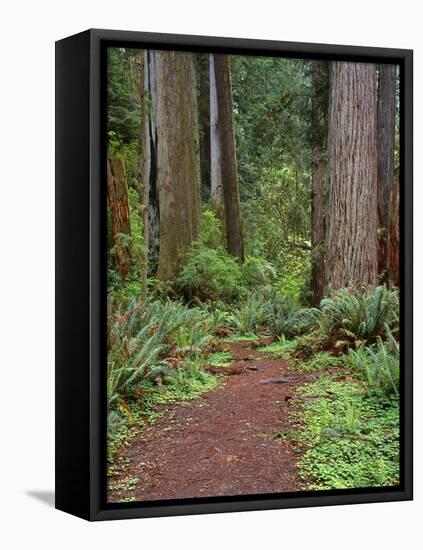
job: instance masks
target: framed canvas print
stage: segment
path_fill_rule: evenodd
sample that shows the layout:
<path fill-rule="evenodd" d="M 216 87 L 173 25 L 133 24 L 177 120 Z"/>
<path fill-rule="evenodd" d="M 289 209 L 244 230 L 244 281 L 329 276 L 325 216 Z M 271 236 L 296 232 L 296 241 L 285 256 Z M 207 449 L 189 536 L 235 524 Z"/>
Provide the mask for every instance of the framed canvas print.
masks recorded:
<path fill-rule="evenodd" d="M 95 520 L 402 500 L 412 499 L 412 51 L 405 50 L 95 30 L 89 30 L 56 43 L 56 507 L 86 519 Z"/>

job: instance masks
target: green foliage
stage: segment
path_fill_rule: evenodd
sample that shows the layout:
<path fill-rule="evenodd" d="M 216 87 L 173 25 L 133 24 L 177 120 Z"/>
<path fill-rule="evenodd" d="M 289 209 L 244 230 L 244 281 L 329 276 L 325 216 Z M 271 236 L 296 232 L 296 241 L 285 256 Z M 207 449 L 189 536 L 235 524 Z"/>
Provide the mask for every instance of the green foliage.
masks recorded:
<path fill-rule="evenodd" d="M 240 298 L 244 291 L 241 285 L 241 276 L 239 264 L 224 248 L 220 246 L 215 249 L 205 247 L 199 243 L 195 243 L 188 254 L 186 262 L 179 276 L 174 283 L 176 289 L 183 295 L 186 300 L 192 300 L 196 298 L 202 301 L 216 301 L 231 302 Z"/>
<path fill-rule="evenodd" d="M 202 214 L 201 226 L 200 241 L 205 247 L 210 248 L 216 249 L 220 247 L 223 243 L 222 230 L 221 223 L 213 211 L 212 211 L 205 207 Z"/>
<path fill-rule="evenodd" d="M 317 314 L 318 321 L 323 331 L 341 341 L 340 344 L 353 344 L 357 346 L 366 343 L 374 343 L 378 337 L 383 337 L 389 329 L 396 330 L 399 319 L 399 300 L 398 291 L 388 290 L 382 286 L 363 289 L 346 288 L 339 290 L 330 298 L 322 299 L 320 310 Z"/>
<path fill-rule="evenodd" d="M 111 307 L 108 320 L 108 379 L 109 383 L 108 392 L 109 409 L 115 409 L 119 400 L 134 396 L 138 387 L 145 380 L 153 381 L 168 374 L 173 367 L 172 357 L 176 357 L 176 361 L 182 356 L 192 359 L 199 356 L 212 337 L 207 331 L 207 313 L 196 308 L 189 308 L 179 303 L 168 300 L 167 302 L 132 301 L 129 306 Z"/>
<path fill-rule="evenodd" d="M 108 48 L 108 84 L 107 91 L 108 131 L 113 133 L 112 135 L 114 139 L 126 144 L 139 143 L 141 117 L 141 113 L 139 95 L 139 73 L 139 69 L 134 61 L 137 54 L 136 50 L 125 49 L 121 48 Z"/>
<path fill-rule="evenodd" d="M 230 365 L 233 363 L 233 359 L 232 354 L 230 351 L 220 351 L 222 352 L 218 352 L 211 354 L 208 358 L 208 362 L 211 366 L 220 367 L 225 367 Z"/>
<path fill-rule="evenodd" d="M 262 258 L 272 264 L 278 276 L 278 286 L 282 293 L 289 296 L 296 301 L 300 300 L 306 301 L 308 297 L 304 295 L 304 290 L 310 279 L 311 258 L 310 231 L 310 201 L 309 174 L 305 171 L 296 171 L 289 167 L 285 166 L 277 169 L 273 167 L 264 169 L 262 176 L 257 185 L 257 195 L 250 200 L 243 203 L 242 208 L 246 251 L 248 255 Z"/>
<path fill-rule="evenodd" d="M 355 350 L 350 349 L 348 352 L 349 359 L 352 366 L 359 370 L 369 391 L 377 392 L 381 392 L 387 395 L 393 394 L 399 397 L 400 365 L 400 354 L 399 345 L 394 338 L 391 337 L 388 343 L 384 343 L 381 338 L 378 338 L 377 344 L 369 347 L 362 346 Z"/>
<path fill-rule="evenodd" d="M 251 293 L 238 305 L 231 310 L 231 326 L 241 333 L 246 333 L 253 332 L 260 328 L 267 328 L 273 336 L 279 337 L 284 336 L 289 337 L 301 333 L 304 329 L 308 321 L 302 310 L 298 308 L 297 304 L 291 299 L 281 294 L 278 290 L 271 286 L 267 285 L 259 288 Z"/>
<path fill-rule="evenodd" d="M 238 306 L 232 309 L 230 319 L 231 323 L 231 327 L 241 334 L 254 333 L 254 331 L 263 326 L 265 321 L 265 314 L 264 305 L 260 296 L 257 292 L 253 292 Z"/>
<path fill-rule="evenodd" d="M 314 354 L 328 349 L 332 345 L 330 340 L 321 330 L 313 330 L 302 335 L 296 339 L 292 349 L 292 357 L 296 359 L 309 359 Z"/>
<path fill-rule="evenodd" d="M 332 369 L 340 368 L 344 366 L 346 362 L 345 356 L 334 356 L 327 352 L 320 352 L 313 355 L 307 360 L 297 360 L 292 362 L 292 367 L 296 370 L 308 372 L 318 372 L 329 371 Z"/>
<path fill-rule="evenodd" d="M 283 335 L 279 337 L 278 336 L 277 340 L 265 346 L 258 348 L 259 352 L 267 354 L 271 354 L 275 359 L 282 358 L 287 358 L 287 357 L 295 344 L 295 340 L 287 340 Z"/>
<path fill-rule="evenodd" d="M 396 398 L 383 398 L 366 395 L 365 391 L 359 384 L 351 382 L 335 382 L 331 377 L 322 377 L 318 382 L 303 387 L 301 395 L 313 399 L 302 404 L 302 416 L 299 440 L 305 451 L 299 462 L 301 476 L 309 489 L 330 489 L 385 486 L 396 485 L 399 481 L 399 406 Z M 298 411 L 295 418 L 299 419 Z"/>
<path fill-rule="evenodd" d="M 109 241 L 108 264 L 108 293 L 114 297 L 115 301 L 121 302 L 123 300 L 138 299 L 141 297 L 143 276 L 146 266 L 146 250 L 144 244 L 144 231 L 142 218 L 141 201 L 138 191 L 130 187 L 128 190 L 128 197 L 130 220 L 131 234 L 118 234 L 114 246 Z M 131 261 L 131 270 L 124 282 L 115 268 L 114 257 L 123 248 L 128 250 Z"/>
<path fill-rule="evenodd" d="M 242 263 L 241 273 L 242 279 L 245 285 L 249 288 L 254 288 L 258 286 L 268 285 L 272 283 L 276 280 L 277 276 L 275 269 L 267 260 L 251 256 L 247 256 L 243 264 Z"/>

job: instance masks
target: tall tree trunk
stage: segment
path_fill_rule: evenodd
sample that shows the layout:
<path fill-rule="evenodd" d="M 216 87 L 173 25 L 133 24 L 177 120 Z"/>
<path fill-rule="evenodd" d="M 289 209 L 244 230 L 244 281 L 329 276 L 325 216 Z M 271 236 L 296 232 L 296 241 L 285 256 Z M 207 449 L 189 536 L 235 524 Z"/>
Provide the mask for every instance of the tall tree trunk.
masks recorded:
<path fill-rule="evenodd" d="M 121 235 L 130 235 L 130 223 L 127 185 L 123 160 L 113 159 L 108 159 L 107 164 L 107 192 L 111 218 L 112 240 L 115 250 L 115 256 L 116 266 L 122 278 L 125 279 L 130 270 L 130 255 L 127 245 L 122 240 Z"/>
<path fill-rule="evenodd" d="M 210 207 L 220 220 L 222 225 L 222 232 L 226 243 L 225 226 L 225 215 L 223 197 L 222 179 L 221 170 L 221 149 L 219 131 L 219 126 L 217 96 L 215 69 L 214 55 L 210 53 L 209 57 L 210 107 L 210 190 L 211 194 L 210 199 Z"/>
<path fill-rule="evenodd" d="M 144 211 L 144 244 L 147 250 L 148 262 L 153 271 L 157 265 L 159 253 L 159 196 L 157 184 L 158 165 L 157 144 L 157 125 L 156 121 L 157 103 L 156 80 L 156 57 L 157 53 L 153 50 L 144 50 L 144 92 L 142 96 L 142 116 L 143 120 L 142 129 L 142 176 L 144 187 L 143 197 Z"/>
<path fill-rule="evenodd" d="M 227 54 L 214 54 L 215 73 L 217 97 L 218 125 L 218 132 L 220 144 L 221 164 L 221 174 L 223 190 L 227 248 L 229 252 L 241 262 L 244 260 L 244 251 L 240 212 L 240 204 L 235 142 L 233 116 L 233 107 L 232 90 L 229 60 Z"/>
<path fill-rule="evenodd" d="M 391 190 L 390 197 L 390 215 L 388 233 L 388 279 L 389 285 L 399 287 L 400 283 L 400 220 L 399 215 L 400 200 L 399 177 L 395 176 Z"/>
<path fill-rule="evenodd" d="M 200 149 L 200 173 L 201 179 L 202 195 L 208 197 L 210 192 L 210 117 L 209 90 L 209 66 L 207 54 L 202 54 L 197 57 L 197 76 L 199 80 L 199 92 L 198 101 L 199 123 Z"/>
<path fill-rule="evenodd" d="M 391 221 L 391 196 L 394 179 L 395 121 L 396 99 L 396 65 L 380 64 L 378 68 L 379 75 L 378 88 L 378 107 L 377 130 L 378 152 L 378 205 L 379 227 L 378 270 L 382 280 L 387 280 L 389 267 L 389 229 Z M 398 212 L 392 212 L 392 215 L 396 215 L 396 222 L 399 223 Z"/>
<path fill-rule="evenodd" d="M 141 275 L 141 296 L 145 298 L 147 294 L 147 289 L 149 245 L 148 230 L 149 232 L 148 217 L 148 209 L 145 203 L 146 194 L 145 173 L 145 154 L 147 147 L 148 124 L 146 106 L 145 73 L 145 53 L 141 49 L 138 53 L 139 73 L 140 115 L 141 113 L 141 150 L 140 167 L 141 181 L 138 188 L 141 198 L 142 206 L 144 246 L 145 247 L 144 264 Z"/>
<path fill-rule="evenodd" d="M 377 152 L 376 129 L 377 109 L 376 66 L 370 63 L 332 62 L 330 74 L 329 139 L 329 196 L 326 271 L 329 286 L 335 289 L 351 285 L 373 285 L 377 283 L 378 266 L 377 255 L 378 242 L 377 233 Z"/>
<path fill-rule="evenodd" d="M 157 278 L 161 280 L 168 280 L 178 275 L 185 259 L 189 246 L 199 236 L 200 218 L 200 180 L 199 139 L 195 82 L 195 68 L 193 55 L 188 53 L 156 51 L 157 115 L 157 152 L 158 168 L 157 181 L 159 193 L 160 215 L 160 245 Z"/>
<path fill-rule="evenodd" d="M 312 62 L 312 102 L 311 125 L 312 157 L 312 240 L 311 285 L 313 305 L 318 305 L 324 295 L 325 281 L 325 264 L 324 251 L 325 229 L 324 221 L 325 171 L 323 158 L 324 134 L 327 129 L 326 113 L 327 91 L 327 64 L 323 62 Z"/>

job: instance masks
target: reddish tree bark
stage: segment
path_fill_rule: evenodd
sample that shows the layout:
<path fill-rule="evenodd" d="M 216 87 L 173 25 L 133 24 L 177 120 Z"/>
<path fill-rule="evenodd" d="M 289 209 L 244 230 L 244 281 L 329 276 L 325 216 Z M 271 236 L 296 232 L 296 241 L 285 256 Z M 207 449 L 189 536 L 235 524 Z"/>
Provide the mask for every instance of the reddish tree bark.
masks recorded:
<path fill-rule="evenodd" d="M 313 296 L 313 305 L 318 305 L 324 295 L 325 281 L 325 259 L 324 252 L 325 230 L 324 220 L 325 172 L 323 157 L 324 134 L 327 129 L 326 117 L 327 111 L 326 107 L 327 97 L 327 64 L 322 62 L 313 62 L 312 69 L 312 102 L 311 125 L 312 155 L 312 252 L 311 279 L 311 288 Z"/>
<path fill-rule="evenodd" d="M 218 121 L 218 132 L 220 145 L 221 175 L 225 216 L 225 223 L 227 247 L 227 251 L 243 263 L 244 257 L 244 249 L 241 223 L 239 190 L 234 130 L 233 117 L 233 107 L 232 90 L 229 59 L 226 54 L 213 54 L 216 85 Z"/>
<path fill-rule="evenodd" d="M 377 229 L 378 225 L 377 204 L 377 145 L 376 134 L 377 110 L 376 65 L 369 63 L 332 62 L 330 76 L 329 143 L 329 195 L 326 273 L 329 286 L 336 289 L 351 285 L 375 285 L 378 280 L 378 261 L 377 257 L 378 245 Z"/>
<path fill-rule="evenodd" d="M 128 192 L 123 159 L 108 159 L 107 164 L 107 190 L 111 219 L 112 238 L 115 249 L 116 266 L 122 278 L 125 279 L 130 270 L 130 257 L 128 248 L 121 240 L 120 235 L 130 235 L 130 223 L 128 199 Z"/>
<path fill-rule="evenodd" d="M 396 98 L 396 65 L 380 64 L 378 68 L 379 77 L 378 84 L 378 108 L 377 129 L 378 151 L 378 218 L 379 222 L 378 261 L 378 271 L 382 280 L 388 282 L 390 257 L 389 243 L 390 239 L 390 226 L 398 222 L 398 212 L 391 211 L 391 197 L 393 191 L 394 177 L 395 122 Z M 395 207 L 395 199 L 392 206 Z M 392 216 L 396 219 L 391 220 Z"/>

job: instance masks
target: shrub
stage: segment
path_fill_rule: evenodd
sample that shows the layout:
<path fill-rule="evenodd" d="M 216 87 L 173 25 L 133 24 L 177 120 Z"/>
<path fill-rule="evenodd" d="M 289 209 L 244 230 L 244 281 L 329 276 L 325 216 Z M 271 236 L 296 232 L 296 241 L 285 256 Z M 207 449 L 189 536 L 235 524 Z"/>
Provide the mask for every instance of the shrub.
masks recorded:
<path fill-rule="evenodd" d="M 379 391 L 388 396 L 392 394 L 399 396 L 400 361 L 399 345 L 394 338 L 390 338 L 389 342 L 385 343 L 379 338 L 377 344 L 370 347 L 361 347 L 356 350 L 349 350 L 348 354 L 350 362 L 354 368 L 359 369 L 366 385 L 370 391 Z"/>
<path fill-rule="evenodd" d="M 117 308 L 110 306 L 108 320 L 108 397 L 109 409 L 115 409 L 120 399 L 130 398 L 135 394 L 138 386 L 145 381 L 154 381 L 168 374 L 181 357 L 192 359 L 201 354 L 211 338 L 207 331 L 207 313 L 197 308 L 189 308 L 180 303 L 168 300 L 164 302 L 132 301 L 126 308 L 124 304 Z"/>
<path fill-rule="evenodd" d="M 383 285 L 376 288 L 372 287 L 362 290 L 351 288 L 346 288 L 338 291 L 330 298 L 322 299 L 320 310 L 317 315 L 320 326 L 324 332 L 342 341 L 338 344 L 348 344 L 353 343 L 357 346 L 366 343 L 372 343 L 385 334 L 387 328 L 396 330 L 399 318 L 399 297 L 397 291 L 388 291 Z"/>
<path fill-rule="evenodd" d="M 259 292 L 263 301 L 265 324 L 273 335 L 278 337 L 281 336 L 289 337 L 298 333 L 301 320 L 301 315 L 296 302 L 292 299 L 283 295 L 272 287 L 265 287 Z"/>
<path fill-rule="evenodd" d="M 208 209 L 204 209 L 202 216 L 201 225 L 200 241 L 204 246 L 208 248 L 212 248 L 216 249 L 223 244 L 222 231 L 221 223 L 215 213 Z"/>
<path fill-rule="evenodd" d="M 195 243 L 188 254 L 186 262 L 179 276 L 174 283 L 176 290 L 180 292 L 186 300 L 192 300 L 196 298 L 202 301 L 216 300 L 220 300 L 224 302 L 232 302 L 240 297 L 245 291 L 241 284 L 241 276 L 240 267 L 236 260 L 221 246 L 215 249 L 207 248 L 199 243 Z"/>
<path fill-rule="evenodd" d="M 253 292 L 240 306 L 232 310 L 230 318 L 232 327 L 242 334 L 253 332 L 265 324 L 265 306 L 257 292 Z"/>
<path fill-rule="evenodd" d="M 312 354 L 306 362 L 301 359 L 296 361 L 293 364 L 294 369 L 297 370 L 309 372 L 322 371 L 326 371 L 330 369 L 335 369 L 344 366 L 345 362 L 345 356 L 336 357 L 331 354 L 327 352 L 317 352 L 319 353 Z"/>
<path fill-rule="evenodd" d="M 250 288 L 271 284 L 277 278 L 276 272 L 272 264 L 265 260 L 256 257 L 248 256 L 245 260 L 241 268 L 242 274 L 242 278 L 246 286 Z"/>
<path fill-rule="evenodd" d="M 316 330 L 306 334 L 305 334 L 296 339 L 292 352 L 293 357 L 297 359 L 308 359 L 313 355 L 322 351 L 328 350 L 331 346 L 331 342 L 323 332 Z"/>

